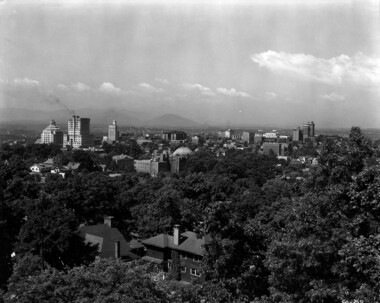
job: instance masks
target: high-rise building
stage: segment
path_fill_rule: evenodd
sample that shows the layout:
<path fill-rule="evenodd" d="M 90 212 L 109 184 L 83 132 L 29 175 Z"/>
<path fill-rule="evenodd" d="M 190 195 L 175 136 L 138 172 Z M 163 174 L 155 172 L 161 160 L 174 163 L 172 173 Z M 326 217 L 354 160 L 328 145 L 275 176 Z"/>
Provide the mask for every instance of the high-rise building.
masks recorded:
<path fill-rule="evenodd" d="M 53 120 L 52 119 L 50 125 L 45 128 L 41 134 L 41 143 L 44 144 L 48 144 L 52 143 L 60 145 L 64 144 L 63 143 L 63 134 L 61 130 L 56 126 L 56 122 Z"/>
<path fill-rule="evenodd" d="M 82 118 L 79 116 L 73 116 L 68 122 L 68 131 L 66 144 L 71 146 L 75 148 L 84 147 L 88 147 L 93 145 L 91 133 L 90 135 L 90 119 L 88 118 Z"/>
<path fill-rule="evenodd" d="M 108 128 L 108 141 L 111 142 L 115 142 L 119 140 L 119 133 L 117 125 L 116 120 L 113 120 L 113 122 Z"/>
<path fill-rule="evenodd" d="M 305 140 L 310 137 L 310 127 L 309 123 L 305 123 L 303 126 L 303 140 Z"/>
<path fill-rule="evenodd" d="M 243 132 L 241 137 L 242 141 L 247 142 L 249 144 L 253 143 L 254 141 L 254 139 L 255 133 L 251 132 L 245 132 L 247 131 Z"/>
<path fill-rule="evenodd" d="M 297 129 L 293 129 L 292 137 L 293 141 L 302 141 L 303 139 L 303 135 L 302 131 L 300 127 L 295 128 Z"/>
<path fill-rule="evenodd" d="M 309 121 L 310 127 L 310 136 L 313 137 L 315 136 L 315 125 L 313 121 L 311 121 L 310 123 Z"/>

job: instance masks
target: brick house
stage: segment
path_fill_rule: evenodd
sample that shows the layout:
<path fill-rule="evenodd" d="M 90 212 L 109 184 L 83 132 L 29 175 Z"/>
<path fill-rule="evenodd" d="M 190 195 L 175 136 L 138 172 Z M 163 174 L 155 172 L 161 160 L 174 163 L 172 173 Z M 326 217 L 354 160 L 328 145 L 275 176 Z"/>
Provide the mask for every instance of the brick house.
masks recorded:
<path fill-rule="evenodd" d="M 104 219 L 104 224 L 93 225 L 89 226 L 81 226 L 79 229 L 80 233 L 84 236 L 86 243 L 90 243 L 94 245 L 98 245 L 98 249 L 100 257 L 105 258 L 119 258 L 125 260 L 132 260 L 141 258 L 133 252 L 129 245 L 126 241 L 124 237 L 118 229 L 112 226 L 112 216 L 105 216 Z"/>
<path fill-rule="evenodd" d="M 173 235 L 160 234 L 142 241 L 146 248 L 147 252 L 143 259 L 149 261 L 154 262 L 162 266 L 163 271 L 169 272 L 171 268 L 172 258 L 172 251 L 174 250 L 178 251 L 180 257 L 181 273 L 181 280 L 189 282 L 196 279 L 202 279 L 201 267 L 202 257 L 203 256 L 202 247 L 205 243 L 204 238 L 197 238 L 197 236 L 194 232 L 188 231 L 180 234 L 179 226 L 175 224 Z"/>

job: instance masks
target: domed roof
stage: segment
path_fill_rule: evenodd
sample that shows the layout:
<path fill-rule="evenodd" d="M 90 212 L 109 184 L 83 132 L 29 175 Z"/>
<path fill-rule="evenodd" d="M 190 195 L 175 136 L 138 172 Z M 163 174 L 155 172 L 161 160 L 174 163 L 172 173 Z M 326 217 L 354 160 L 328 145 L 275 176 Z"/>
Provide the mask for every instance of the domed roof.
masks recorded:
<path fill-rule="evenodd" d="M 173 154 L 173 156 L 187 156 L 192 155 L 195 153 L 193 152 L 188 148 L 186 147 L 181 147 L 177 149 Z"/>

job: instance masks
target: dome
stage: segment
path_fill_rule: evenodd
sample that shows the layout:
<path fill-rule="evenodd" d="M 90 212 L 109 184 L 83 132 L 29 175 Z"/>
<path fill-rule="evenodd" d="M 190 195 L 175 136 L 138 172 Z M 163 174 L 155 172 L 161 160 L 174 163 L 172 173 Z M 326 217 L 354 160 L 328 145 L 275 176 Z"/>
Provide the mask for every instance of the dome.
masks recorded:
<path fill-rule="evenodd" d="M 194 152 L 192 152 L 189 148 L 185 147 L 181 147 L 174 151 L 173 156 L 189 156 L 194 154 Z"/>

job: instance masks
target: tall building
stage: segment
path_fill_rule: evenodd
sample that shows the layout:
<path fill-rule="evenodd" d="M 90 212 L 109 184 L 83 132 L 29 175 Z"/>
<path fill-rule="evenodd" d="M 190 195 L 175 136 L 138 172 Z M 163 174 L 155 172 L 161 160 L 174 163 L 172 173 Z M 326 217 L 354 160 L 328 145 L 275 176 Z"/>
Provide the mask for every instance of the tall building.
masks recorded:
<path fill-rule="evenodd" d="M 315 135 L 315 125 L 313 121 L 309 122 L 310 126 L 310 129 L 311 135 L 309 136 L 314 137 Z"/>
<path fill-rule="evenodd" d="M 119 133 L 117 125 L 116 120 L 113 120 L 113 122 L 108 128 L 108 141 L 110 142 L 114 142 L 119 140 Z"/>
<path fill-rule="evenodd" d="M 303 126 L 303 140 L 305 140 L 310 137 L 310 127 L 309 123 L 305 123 Z"/>
<path fill-rule="evenodd" d="M 56 122 L 53 120 L 52 119 L 50 125 L 45 128 L 41 134 L 41 143 L 44 144 L 48 144 L 52 143 L 60 145 L 64 144 L 63 143 L 63 132 L 56 126 Z"/>
<path fill-rule="evenodd" d="M 71 146 L 75 148 L 84 147 L 88 147 L 93 145 L 92 138 L 90 131 L 90 118 L 82 118 L 79 116 L 73 116 L 68 122 L 68 132 L 66 140 L 66 144 Z"/>
<path fill-rule="evenodd" d="M 303 139 L 303 133 L 300 127 L 295 128 L 297 129 L 293 129 L 292 137 L 293 141 L 302 141 Z"/>
<path fill-rule="evenodd" d="M 313 121 L 309 122 L 308 122 L 303 125 L 303 140 L 306 141 L 306 139 L 311 138 L 313 138 L 315 135 L 315 125 Z"/>
<path fill-rule="evenodd" d="M 254 141 L 254 139 L 255 133 L 251 132 L 245 132 L 247 131 L 243 132 L 241 137 L 242 141 L 247 142 L 249 144 L 253 143 Z"/>

